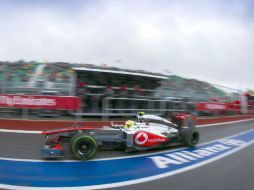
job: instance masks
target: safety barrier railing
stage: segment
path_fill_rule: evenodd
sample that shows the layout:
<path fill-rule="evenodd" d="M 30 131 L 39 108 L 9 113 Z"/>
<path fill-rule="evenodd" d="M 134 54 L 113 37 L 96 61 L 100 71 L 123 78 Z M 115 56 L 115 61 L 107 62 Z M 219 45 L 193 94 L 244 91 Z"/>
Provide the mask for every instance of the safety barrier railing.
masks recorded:
<path fill-rule="evenodd" d="M 71 111 L 70 114 L 78 116 L 101 116 L 104 120 L 111 116 L 135 116 L 138 111 L 144 111 L 149 114 L 162 115 L 172 112 L 182 112 L 188 110 L 188 103 L 184 101 L 176 100 L 169 100 L 163 99 L 165 100 L 150 98 L 138 98 L 118 97 L 104 97 L 101 102 L 97 101 L 94 99 L 91 103 L 89 108 L 83 104 L 83 110 L 76 112 Z"/>
<path fill-rule="evenodd" d="M 103 116 L 105 118 L 110 115 L 135 115 L 139 111 L 144 111 L 149 114 L 161 115 L 165 115 L 166 113 L 173 112 L 181 112 L 186 111 L 186 102 L 173 100 L 165 100 L 153 99 L 131 98 L 122 98 L 108 97 L 103 99 L 103 113 L 107 113 Z"/>

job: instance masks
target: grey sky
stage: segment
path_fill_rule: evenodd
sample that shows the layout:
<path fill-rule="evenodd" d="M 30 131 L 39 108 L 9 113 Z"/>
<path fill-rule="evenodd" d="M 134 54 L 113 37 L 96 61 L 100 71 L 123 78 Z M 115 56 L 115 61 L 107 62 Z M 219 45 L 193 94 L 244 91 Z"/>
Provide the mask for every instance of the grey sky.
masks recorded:
<path fill-rule="evenodd" d="M 138 69 L 160 72 L 167 70 L 175 74 L 186 77 L 199 79 L 239 89 L 254 88 L 254 24 L 253 3 L 249 0 L 134 0 L 120 1 L 122 0 L 86 1 L 47 0 L 43 1 L 18 0 L 0 0 L 0 60 L 5 61 L 13 61 L 21 59 L 43 61 L 60 61 L 81 63 L 106 64 L 123 68 Z"/>

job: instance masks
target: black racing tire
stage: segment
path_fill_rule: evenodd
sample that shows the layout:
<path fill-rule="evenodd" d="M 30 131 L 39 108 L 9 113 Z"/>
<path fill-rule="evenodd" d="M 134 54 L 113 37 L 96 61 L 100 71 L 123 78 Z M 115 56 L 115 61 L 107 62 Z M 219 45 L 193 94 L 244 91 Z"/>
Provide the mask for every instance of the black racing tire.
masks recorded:
<path fill-rule="evenodd" d="M 200 135 L 198 128 L 194 127 L 189 127 L 187 128 L 182 131 L 182 140 L 184 145 L 190 147 L 194 147 L 198 144 Z"/>
<path fill-rule="evenodd" d="M 78 160 L 87 160 L 93 158 L 97 151 L 97 145 L 96 141 L 93 137 L 86 134 L 80 134 L 73 136 L 70 143 L 71 151 L 74 158 Z"/>

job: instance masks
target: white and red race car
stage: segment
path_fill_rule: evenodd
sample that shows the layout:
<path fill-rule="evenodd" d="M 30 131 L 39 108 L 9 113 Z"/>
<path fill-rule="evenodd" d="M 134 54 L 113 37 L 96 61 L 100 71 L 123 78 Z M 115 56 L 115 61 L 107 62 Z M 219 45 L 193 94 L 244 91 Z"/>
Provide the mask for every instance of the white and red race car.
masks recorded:
<path fill-rule="evenodd" d="M 118 125 L 106 126 L 99 128 L 90 128 L 79 126 L 61 129 L 43 131 L 42 134 L 46 135 L 46 140 L 41 150 L 41 156 L 45 158 L 52 158 L 63 157 L 63 152 L 62 143 L 70 143 L 71 151 L 75 159 L 82 160 L 91 159 L 96 153 L 98 149 L 118 149 L 120 148 L 128 152 L 157 148 L 167 147 L 181 144 L 185 146 L 194 147 L 199 141 L 199 131 L 195 126 L 191 115 L 183 114 L 177 115 L 172 118 L 172 122 L 155 115 L 146 115 L 142 113 L 138 113 L 136 122 L 128 120 L 124 125 Z"/>

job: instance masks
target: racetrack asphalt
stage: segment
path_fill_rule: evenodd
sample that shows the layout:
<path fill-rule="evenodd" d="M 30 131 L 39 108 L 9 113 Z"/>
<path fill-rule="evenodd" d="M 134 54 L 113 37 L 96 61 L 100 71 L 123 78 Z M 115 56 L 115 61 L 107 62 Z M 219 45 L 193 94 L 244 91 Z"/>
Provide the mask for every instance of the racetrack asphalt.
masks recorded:
<path fill-rule="evenodd" d="M 173 189 L 178 190 L 254 190 L 254 166 L 253 162 L 254 156 L 254 144 L 246 148 L 231 155 L 213 162 L 201 167 L 188 171 L 168 177 L 144 183 L 122 187 L 112 188 L 109 190 L 138 190 L 142 189 L 147 190 L 169 190 Z"/>
<path fill-rule="evenodd" d="M 233 154 L 198 168 L 178 174 L 168 177 L 134 185 L 114 188 L 109 188 L 116 190 L 136 190 L 143 189 L 147 190 L 160 189 L 164 190 L 175 189 L 179 190 L 183 189 L 204 190 L 202 189 L 211 190 L 224 190 L 228 189 L 235 190 L 254 190 L 254 166 L 253 162 L 254 156 L 254 146 L 253 144 Z M 0 157 L 24 159 L 41 159 L 39 153 L 44 137 L 39 134 L 29 134 L 7 133 L 0 133 Z M 201 138 L 201 143 L 210 141 L 222 138 L 246 131 L 250 129 L 254 129 L 254 121 L 248 121 L 239 123 L 220 125 L 205 127 L 200 128 Z M 119 151 L 99 151 L 95 158 L 103 158 L 123 156 L 131 156 L 137 154 L 141 154 L 143 153 L 127 153 Z M 65 159 L 73 159 L 68 149 L 68 146 L 66 146 L 66 155 Z M 159 150 L 154 150 L 152 151 L 146 151 L 145 153 L 155 152 Z"/>

